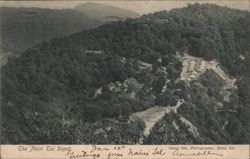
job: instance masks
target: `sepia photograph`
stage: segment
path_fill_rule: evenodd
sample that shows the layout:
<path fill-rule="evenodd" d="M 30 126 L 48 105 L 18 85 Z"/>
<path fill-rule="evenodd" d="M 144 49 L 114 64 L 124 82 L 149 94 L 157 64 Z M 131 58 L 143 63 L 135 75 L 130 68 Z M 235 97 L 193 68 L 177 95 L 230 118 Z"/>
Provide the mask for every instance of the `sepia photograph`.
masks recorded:
<path fill-rule="evenodd" d="M 249 145 L 250 121 L 250 2 L 246 0 L 174 1 L 128 0 L 118 1 L 100 0 L 96 1 L 0 1 L 0 79 L 1 131 L 0 135 L 1 145 L 33 144 L 38 145 L 46 144 L 69 145 L 203 145 L 229 144 Z"/>

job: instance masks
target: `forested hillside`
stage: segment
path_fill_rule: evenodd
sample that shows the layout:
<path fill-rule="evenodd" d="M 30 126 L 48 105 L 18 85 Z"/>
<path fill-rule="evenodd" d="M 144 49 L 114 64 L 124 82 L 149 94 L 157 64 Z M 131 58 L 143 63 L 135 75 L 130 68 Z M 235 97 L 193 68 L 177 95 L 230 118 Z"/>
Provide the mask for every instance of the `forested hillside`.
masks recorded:
<path fill-rule="evenodd" d="M 138 143 L 151 144 L 245 144 L 249 142 L 250 75 L 249 71 L 250 59 L 250 13 L 209 4 L 194 4 L 184 8 L 157 12 L 134 19 L 128 19 L 103 25 L 97 28 L 76 33 L 64 38 L 55 38 L 26 50 L 20 57 L 10 59 L 1 71 L 2 135 L 2 143 L 21 143 L 94 144 L 134 144 Z M 178 51 L 181 55 L 186 52 L 191 56 L 200 58 L 208 62 L 215 61 L 230 79 L 237 79 L 232 88 L 226 88 L 227 82 L 215 71 L 208 69 L 198 77 L 190 81 L 179 79 L 184 69 L 183 63 L 177 55 Z M 144 133 L 145 123 L 139 119 L 133 121 L 128 118 L 131 114 L 157 106 L 166 107 L 173 107 L 181 99 L 185 101 L 177 110 L 166 114 L 163 119 L 156 123 L 147 137 Z"/>
<path fill-rule="evenodd" d="M 21 55 L 20 54 L 32 46 L 41 42 L 50 40 L 54 37 L 61 37 L 69 35 L 73 33 L 97 27 L 111 20 L 113 21 L 122 20 L 126 19 L 128 17 L 132 18 L 139 17 L 139 15 L 129 10 L 125 10 L 107 5 L 104 5 L 96 3 L 85 3 L 81 4 L 75 8 L 69 9 L 53 9 L 31 8 L 25 8 L 3 7 L 0 8 L 0 26 L 1 30 L 0 57 L 0 66 L 4 65 L 7 61 L 8 57 Z M 99 16 L 95 15 L 98 13 Z"/>

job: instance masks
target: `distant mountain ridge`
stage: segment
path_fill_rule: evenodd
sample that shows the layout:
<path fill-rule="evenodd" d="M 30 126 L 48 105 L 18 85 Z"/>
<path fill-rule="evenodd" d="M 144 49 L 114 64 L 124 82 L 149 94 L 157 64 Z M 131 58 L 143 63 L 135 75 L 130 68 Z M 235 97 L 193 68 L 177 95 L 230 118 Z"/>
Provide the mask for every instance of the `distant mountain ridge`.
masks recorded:
<path fill-rule="evenodd" d="M 89 18 L 88 16 L 81 12 L 76 11 L 68 9 L 56 10 L 51 9 L 31 8 L 15 8 L 1 7 L 0 9 L 1 17 L 0 15 L 1 37 L 1 48 L 6 51 L 20 54 L 22 52 L 33 45 L 43 41 L 47 41 L 54 37 L 60 37 L 68 35 L 72 33 L 77 32 L 88 29 L 104 24 L 97 20 Z"/>
<path fill-rule="evenodd" d="M 108 5 L 103 4 L 99 3 L 87 2 L 89 3 L 85 3 L 75 6 L 77 7 L 74 7 L 75 10 L 80 11 L 84 13 L 90 17 L 95 18 L 99 20 L 104 20 L 105 22 L 105 17 L 118 17 L 123 19 L 130 18 L 136 18 L 140 16 L 139 14 L 133 11 L 119 8 Z"/>

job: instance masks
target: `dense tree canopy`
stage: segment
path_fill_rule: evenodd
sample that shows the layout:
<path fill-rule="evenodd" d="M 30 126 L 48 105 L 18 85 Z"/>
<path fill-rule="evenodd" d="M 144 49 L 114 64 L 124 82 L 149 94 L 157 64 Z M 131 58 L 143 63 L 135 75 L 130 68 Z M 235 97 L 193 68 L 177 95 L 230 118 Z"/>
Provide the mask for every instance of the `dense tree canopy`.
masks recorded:
<path fill-rule="evenodd" d="M 2 80 L 2 97 L 1 101 L 3 120 L 3 133 L 2 138 L 5 143 L 45 143 L 109 143 L 123 144 L 138 143 L 144 127 L 143 122 L 127 123 L 121 120 L 126 120 L 131 113 L 141 111 L 156 105 L 167 106 L 174 106 L 178 99 L 184 99 L 188 102 L 181 108 L 179 113 L 194 124 L 201 132 L 201 139 L 191 138 L 187 128 L 182 125 L 178 114 L 166 115 L 162 121 L 156 125 L 145 142 L 150 144 L 193 143 L 248 143 L 249 122 L 248 124 L 249 109 L 250 76 L 249 72 L 250 42 L 250 12 L 231 9 L 208 4 L 194 4 L 184 8 L 158 12 L 133 19 L 106 24 L 98 28 L 84 31 L 62 38 L 55 38 L 48 42 L 41 43 L 25 51 L 20 57 L 10 59 L 7 65 L 2 68 L 1 76 Z M 212 72 L 207 72 L 197 80 L 188 84 L 177 79 L 180 75 L 182 68 L 181 62 L 174 56 L 178 52 L 187 52 L 194 56 L 201 57 L 207 60 L 216 59 L 224 70 L 237 80 L 238 89 L 230 95 L 230 102 L 225 103 L 220 91 L 223 81 Z M 182 127 L 183 132 L 169 140 L 169 134 L 176 134 L 169 124 L 173 120 Z M 225 105 L 232 105 L 228 108 L 234 108 L 237 113 L 233 114 L 223 109 L 222 115 L 215 111 L 215 105 L 219 104 Z M 230 123 L 222 132 L 218 130 L 226 121 Z M 104 130 L 106 118 L 108 118 L 108 131 Z M 95 132 L 104 136 L 91 136 Z M 17 138 L 12 138 L 14 132 L 18 134 Z M 162 93 L 162 89 L 166 84 L 166 90 Z M 57 127 L 53 132 L 47 130 Z M 102 93 L 97 93 L 99 88 Z"/>

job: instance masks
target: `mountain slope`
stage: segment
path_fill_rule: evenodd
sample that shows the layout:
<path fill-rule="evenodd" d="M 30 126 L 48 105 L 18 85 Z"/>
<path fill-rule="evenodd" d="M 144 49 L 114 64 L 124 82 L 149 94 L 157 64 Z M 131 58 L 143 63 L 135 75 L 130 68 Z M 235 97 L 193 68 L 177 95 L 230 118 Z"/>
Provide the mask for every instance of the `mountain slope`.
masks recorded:
<path fill-rule="evenodd" d="M 103 25 L 95 29 L 88 30 L 62 38 L 55 38 L 48 42 L 44 42 L 25 51 L 20 57 L 11 59 L 2 69 L 1 77 L 2 81 L 2 98 L 1 103 L 3 115 L 3 129 L 2 138 L 4 143 L 45 143 L 116 144 L 134 144 L 138 143 L 153 144 L 210 144 L 221 143 L 226 144 L 249 143 L 249 98 L 250 86 L 249 63 L 250 51 L 249 46 L 250 38 L 244 34 L 249 33 L 250 13 L 207 4 L 200 5 L 196 4 L 184 8 L 150 14 L 137 19 L 128 19 Z M 154 124 L 151 131 L 147 129 L 148 123 L 143 122 L 144 118 L 130 119 L 131 114 L 159 107 L 170 107 L 168 113 Z M 188 57 L 197 61 L 185 63 L 185 57 L 188 52 Z M 201 67 L 203 60 L 208 67 Z M 199 66 L 204 69 L 198 74 Z M 192 73 L 186 73 L 187 66 Z M 179 100 L 185 101 L 178 105 Z M 215 61 L 219 64 L 214 65 Z M 235 87 L 227 87 L 231 85 Z"/>
<path fill-rule="evenodd" d="M 107 22 L 121 20 L 130 17 L 130 18 L 139 17 L 139 15 L 131 11 L 118 8 L 106 5 L 95 3 L 87 3 L 85 4 L 81 4 L 73 9 L 67 9 L 55 10 L 51 9 L 31 8 L 19 8 L 1 7 L 0 10 L 1 42 L 0 46 L 1 50 L 0 58 L 1 66 L 7 62 L 8 57 L 15 56 L 19 55 L 28 48 L 43 41 L 49 40 L 55 37 L 62 37 L 68 35 L 72 33 L 77 32 L 88 29 L 97 27 Z"/>

